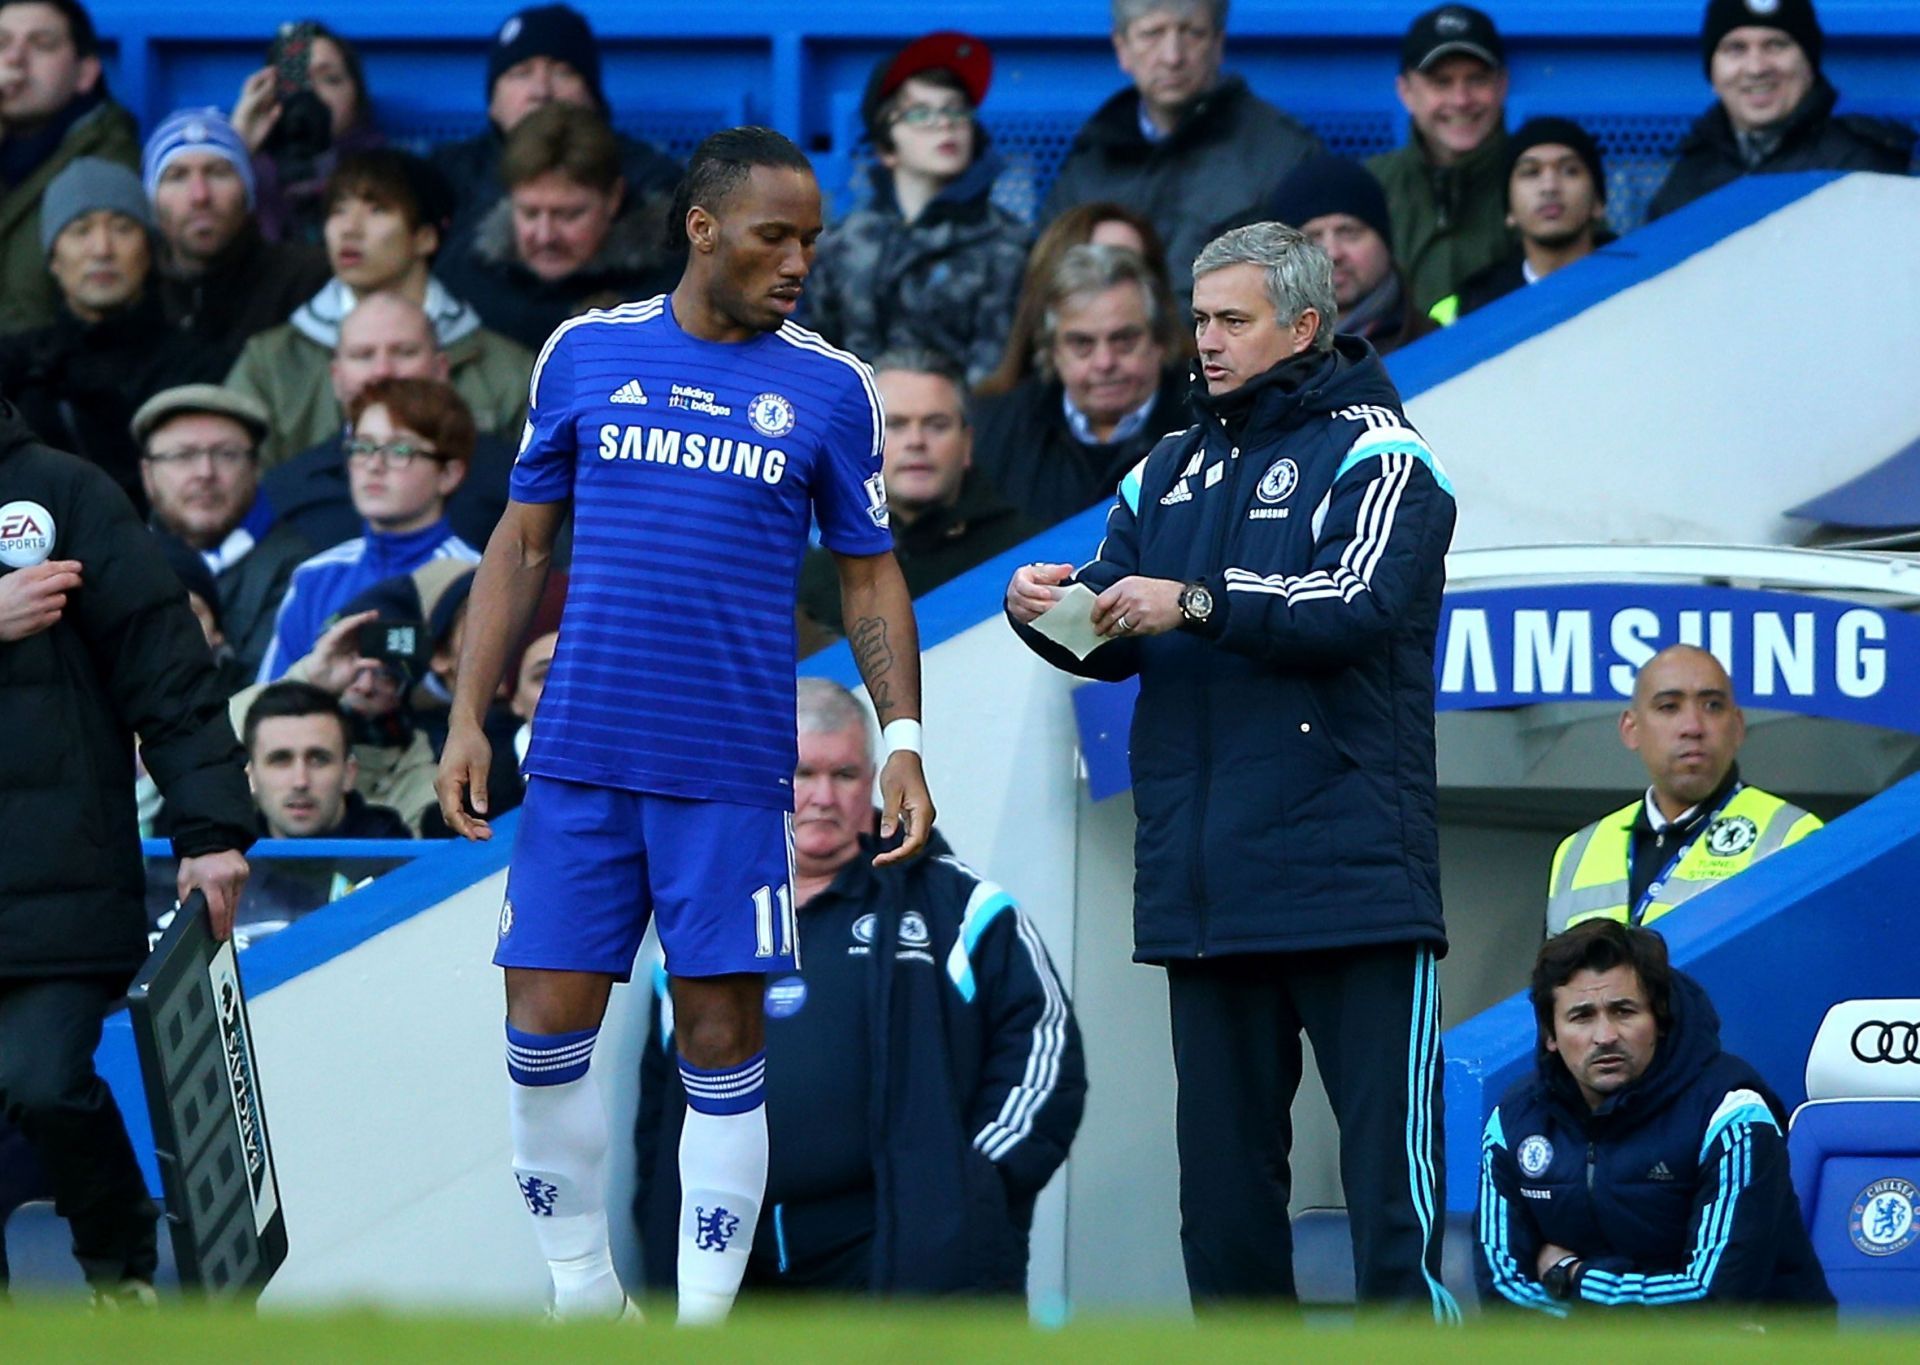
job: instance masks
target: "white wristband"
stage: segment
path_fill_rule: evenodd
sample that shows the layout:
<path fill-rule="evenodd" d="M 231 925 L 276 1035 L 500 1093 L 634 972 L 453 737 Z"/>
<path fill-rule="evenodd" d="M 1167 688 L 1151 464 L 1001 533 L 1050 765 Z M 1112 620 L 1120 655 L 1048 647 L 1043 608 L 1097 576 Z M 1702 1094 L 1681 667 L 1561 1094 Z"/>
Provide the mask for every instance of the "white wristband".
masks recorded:
<path fill-rule="evenodd" d="M 889 723 L 883 728 L 882 736 L 888 759 L 898 752 L 907 751 L 918 755 L 922 753 L 922 728 L 919 720 L 903 718 Z"/>

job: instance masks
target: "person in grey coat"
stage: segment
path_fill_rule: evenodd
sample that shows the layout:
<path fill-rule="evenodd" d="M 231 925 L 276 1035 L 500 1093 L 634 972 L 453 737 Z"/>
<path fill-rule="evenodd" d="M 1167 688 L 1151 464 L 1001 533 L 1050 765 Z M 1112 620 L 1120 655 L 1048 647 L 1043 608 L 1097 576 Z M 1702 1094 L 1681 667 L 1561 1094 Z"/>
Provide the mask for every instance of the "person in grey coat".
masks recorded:
<path fill-rule="evenodd" d="M 872 203 L 851 213 L 822 238 L 808 289 L 809 323 L 829 341 L 867 358 L 901 347 L 934 349 L 962 361 L 970 384 L 993 370 L 1001 359 L 1022 280 L 1031 233 L 1023 223 L 990 201 L 1000 166 L 974 116 L 991 82 L 991 55 L 980 40 L 957 32 L 936 32 L 914 41 L 875 67 L 863 96 L 862 115 L 874 154 Z"/>
<path fill-rule="evenodd" d="M 1249 203 L 1264 201 L 1295 166 L 1325 152 L 1319 138 L 1306 126 L 1255 95 L 1240 76 L 1222 76 L 1227 0 L 1112 0 L 1113 41 L 1119 65 L 1134 83 L 1105 102 L 1081 129 L 1045 202 L 1042 217 L 1046 221 L 1081 203 L 1109 199 L 1149 216 L 1166 244 L 1172 282 L 1183 306 L 1191 294 L 1191 262 L 1218 225 Z"/>

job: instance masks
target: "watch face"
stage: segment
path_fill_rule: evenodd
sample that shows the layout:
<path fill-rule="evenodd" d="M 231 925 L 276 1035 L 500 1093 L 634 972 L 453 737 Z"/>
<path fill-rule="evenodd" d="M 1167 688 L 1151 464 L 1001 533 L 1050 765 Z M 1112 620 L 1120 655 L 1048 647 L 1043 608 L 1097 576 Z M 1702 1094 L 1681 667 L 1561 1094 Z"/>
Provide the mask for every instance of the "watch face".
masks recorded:
<path fill-rule="evenodd" d="M 1184 592 L 1181 606 L 1184 614 L 1191 620 L 1199 621 L 1207 619 L 1211 612 L 1213 603 L 1210 591 L 1200 586 L 1191 586 Z"/>

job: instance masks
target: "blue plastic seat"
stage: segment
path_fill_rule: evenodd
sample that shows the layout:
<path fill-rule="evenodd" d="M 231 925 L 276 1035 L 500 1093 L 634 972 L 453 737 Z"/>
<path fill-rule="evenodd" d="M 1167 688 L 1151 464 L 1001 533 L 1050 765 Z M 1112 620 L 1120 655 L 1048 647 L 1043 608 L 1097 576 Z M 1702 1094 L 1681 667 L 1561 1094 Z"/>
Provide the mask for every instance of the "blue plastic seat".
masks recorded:
<path fill-rule="evenodd" d="M 1819 1030 L 1807 1066 L 1807 1102 L 1795 1112 L 1790 1126 L 1789 1147 L 1794 1188 L 1816 1252 L 1844 1316 L 1920 1313 L 1920 1000 L 1843 1001 L 1830 1009 Z"/>

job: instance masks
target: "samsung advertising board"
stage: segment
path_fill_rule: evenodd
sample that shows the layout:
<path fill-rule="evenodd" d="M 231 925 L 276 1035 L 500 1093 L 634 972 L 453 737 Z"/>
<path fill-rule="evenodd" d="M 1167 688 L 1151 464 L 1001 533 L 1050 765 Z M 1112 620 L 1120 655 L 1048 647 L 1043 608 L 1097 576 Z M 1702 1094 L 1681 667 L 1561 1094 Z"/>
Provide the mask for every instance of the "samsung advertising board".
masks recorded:
<path fill-rule="evenodd" d="M 1640 667 L 1669 644 L 1688 643 L 1708 649 L 1726 666 L 1741 705 L 1920 733 L 1920 620 L 1901 612 L 1806 593 L 1638 583 L 1584 583 L 1449 591 L 1445 596 L 1435 653 L 1437 709 L 1443 712 L 1573 702 L 1626 703 Z M 1073 696 L 1091 796 L 1098 801 L 1128 789 L 1126 738 L 1138 685 L 1132 682 L 1081 686 Z"/>
<path fill-rule="evenodd" d="M 1920 621 L 1898 612 L 1807 594 L 1704 587 L 1628 584 L 1585 584 L 1464 591 L 1446 595 L 1436 650 L 1437 705 L 1442 711 L 1570 702 L 1623 702 L 1631 696 L 1637 669 L 1662 649 L 1677 642 L 1701 646 L 1715 655 L 1727 670 L 1741 705 L 1916 732 L 1920 725 Z"/>

